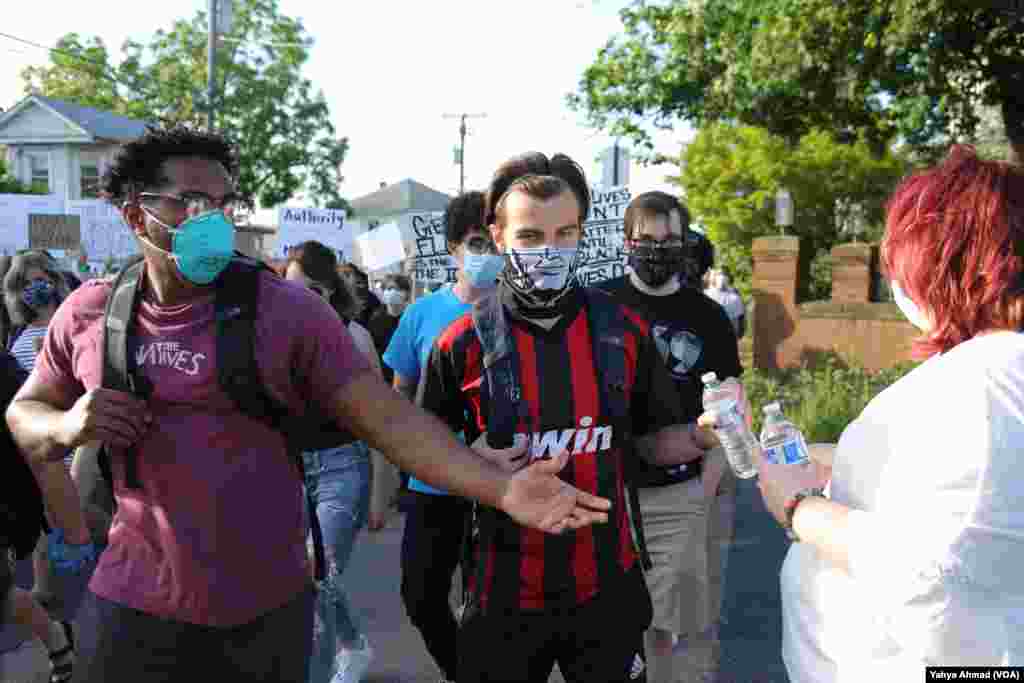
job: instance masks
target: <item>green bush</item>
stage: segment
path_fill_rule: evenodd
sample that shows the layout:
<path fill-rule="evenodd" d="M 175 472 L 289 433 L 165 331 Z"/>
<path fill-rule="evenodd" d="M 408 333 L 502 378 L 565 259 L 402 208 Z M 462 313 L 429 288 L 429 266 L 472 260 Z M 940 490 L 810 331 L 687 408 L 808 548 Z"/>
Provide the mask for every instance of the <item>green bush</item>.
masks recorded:
<path fill-rule="evenodd" d="M 836 442 L 845 428 L 857 417 L 872 398 L 914 368 L 917 363 L 907 362 L 886 370 L 873 373 L 867 371 L 857 363 L 833 353 L 828 353 L 799 367 L 775 372 L 749 368 L 744 375 L 744 385 L 753 408 L 756 434 L 761 432 L 764 405 L 776 401 L 781 402 L 784 414 L 800 428 L 808 442 Z"/>

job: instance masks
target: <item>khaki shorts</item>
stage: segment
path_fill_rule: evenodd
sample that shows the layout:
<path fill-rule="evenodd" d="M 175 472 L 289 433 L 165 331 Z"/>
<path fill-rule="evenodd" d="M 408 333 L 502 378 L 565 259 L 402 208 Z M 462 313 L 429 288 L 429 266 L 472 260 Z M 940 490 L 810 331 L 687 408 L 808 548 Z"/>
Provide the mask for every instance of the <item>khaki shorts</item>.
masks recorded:
<path fill-rule="evenodd" d="M 653 566 L 645 575 L 655 612 L 650 627 L 682 635 L 696 634 L 706 629 L 711 624 L 707 543 L 707 515 L 703 486 L 699 477 L 682 483 L 659 487 L 639 488 L 639 497 L 646 542 Z"/>

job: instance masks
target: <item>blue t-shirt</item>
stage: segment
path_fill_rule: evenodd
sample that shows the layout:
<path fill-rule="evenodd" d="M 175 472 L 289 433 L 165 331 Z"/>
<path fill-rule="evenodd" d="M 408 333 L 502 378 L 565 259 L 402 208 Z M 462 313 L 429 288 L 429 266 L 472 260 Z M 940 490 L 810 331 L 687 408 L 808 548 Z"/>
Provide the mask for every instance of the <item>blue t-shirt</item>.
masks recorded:
<path fill-rule="evenodd" d="M 431 350 L 437 337 L 456 320 L 472 309 L 472 305 L 464 303 L 458 299 L 451 287 L 447 287 L 420 299 L 407 308 L 401 317 L 399 324 L 383 356 L 383 362 L 395 372 L 408 380 L 418 384 L 422 371 L 428 363 Z M 408 487 L 415 491 L 437 495 L 447 494 L 411 476 Z"/>

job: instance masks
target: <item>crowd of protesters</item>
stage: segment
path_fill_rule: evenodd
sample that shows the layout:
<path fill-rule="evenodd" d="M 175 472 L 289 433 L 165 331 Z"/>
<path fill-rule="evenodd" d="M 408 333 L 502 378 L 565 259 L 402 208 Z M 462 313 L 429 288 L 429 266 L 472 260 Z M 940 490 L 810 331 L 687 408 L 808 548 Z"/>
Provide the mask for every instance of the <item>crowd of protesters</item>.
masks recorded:
<path fill-rule="evenodd" d="M 556 667 L 570 683 L 679 680 L 672 654 L 691 640 L 715 637 L 722 601 L 723 540 L 731 535 L 728 498 L 737 486 L 702 404 L 702 374 L 743 378 L 737 340 L 746 333 L 746 308 L 680 198 L 663 192 L 637 193 L 624 214 L 626 275 L 591 288 L 579 283 L 591 189 L 582 167 L 564 154 L 525 153 L 498 166 L 488 187 L 453 198 L 444 215 L 445 235 L 457 281 L 415 299 L 409 277 L 390 273 L 371 288 L 369 275 L 318 242 L 301 243 L 276 270 L 234 252 L 236 149 L 216 133 L 158 127 L 123 148 L 104 179 L 104 190 L 137 238 L 142 258 L 114 277 L 75 282 L 44 252 L 28 251 L 4 262 L 2 385 L 6 482 L 22 482 L 4 504 L 0 665 L 3 681 L 296 681 L 350 683 L 362 680 L 374 660 L 403 658 L 375 648 L 349 607 L 344 576 L 361 529 L 382 529 L 402 481 L 401 601 L 445 682 L 543 682 Z M 921 676 L 924 665 L 1019 665 L 1024 659 L 1024 588 L 1016 568 L 1024 554 L 1024 513 L 1013 475 L 1024 427 L 1024 171 L 1013 163 L 981 160 L 970 148 L 954 147 L 947 160 L 902 182 L 890 204 L 882 257 L 901 310 L 922 333 L 917 349 L 928 362 L 878 396 L 842 436 L 831 467 L 770 465 L 759 458 L 760 486 L 768 509 L 796 540 L 783 567 L 784 660 L 794 682 Z M 459 568 L 461 607 L 453 612 L 449 598 Z M 27 516 L 27 490 L 38 493 L 41 513 Z M 127 321 L 114 315 L 127 296 Z M 35 523 L 27 545 L 16 535 Z"/>

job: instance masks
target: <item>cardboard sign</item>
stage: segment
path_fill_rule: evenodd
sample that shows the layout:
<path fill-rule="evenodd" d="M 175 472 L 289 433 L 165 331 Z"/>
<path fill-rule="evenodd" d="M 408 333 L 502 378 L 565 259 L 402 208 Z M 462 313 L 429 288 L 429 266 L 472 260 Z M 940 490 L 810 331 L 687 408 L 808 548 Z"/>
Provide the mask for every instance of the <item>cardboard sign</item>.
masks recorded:
<path fill-rule="evenodd" d="M 29 214 L 29 247 L 33 249 L 44 249 L 69 250 L 78 248 L 81 241 L 81 228 L 79 216 L 66 214 Z"/>

